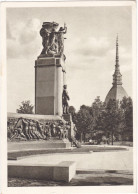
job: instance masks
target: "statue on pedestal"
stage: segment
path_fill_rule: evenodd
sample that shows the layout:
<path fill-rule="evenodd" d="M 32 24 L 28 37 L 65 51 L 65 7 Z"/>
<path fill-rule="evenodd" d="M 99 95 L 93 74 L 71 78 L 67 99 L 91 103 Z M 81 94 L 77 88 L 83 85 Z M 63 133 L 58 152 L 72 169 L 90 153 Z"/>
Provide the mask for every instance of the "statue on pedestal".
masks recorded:
<path fill-rule="evenodd" d="M 59 46 L 58 51 L 61 56 L 62 55 L 64 51 L 64 34 L 68 33 L 67 32 L 67 28 L 65 23 L 64 26 L 64 28 L 62 27 L 61 26 L 58 32 L 58 48 Z"/>
<path fill-rule="evenodd" d="M 52 22 L 44 22 L 40 31 L 40 35 L 42 36 L 42 41 L 43 49 L 41 53 L 41 54 L 49 57 L 52 56 L 61 56 L 63 55 L 64 47 L 64 35 L 67 31 L 67 28 L 65 24 L 64 23 L 64 28 L 62 27 L 61 26 L 57 32 L 56 30 L 57 28 L 59 24 L 58 24 L 54 22 L 50 23 Z"/>
<path fill-rule="evenodd" d="M 70 100 L 67 90 L 67 85 L 64 85 L 63 88 L 62 99 L 63 113 L 64 114 L 69 114 L 69 107 L 68 100 Z"/>

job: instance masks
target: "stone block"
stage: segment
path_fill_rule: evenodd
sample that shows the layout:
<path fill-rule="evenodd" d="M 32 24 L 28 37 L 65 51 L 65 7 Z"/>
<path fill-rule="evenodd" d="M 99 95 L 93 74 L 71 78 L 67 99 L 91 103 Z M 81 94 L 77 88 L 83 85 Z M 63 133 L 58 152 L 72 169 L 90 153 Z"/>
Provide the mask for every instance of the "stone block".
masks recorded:
<path fill-rule="evenodd" d="M 60 116 L 56 115 L 45 115 L 31 114 L 26 114 L 16 113 L 12 113 L 8 112 L 7 115 L 8 119 L 17 119 L 21 117 L 24 118 L 29 119 L 38 120 L 42 122 L 47 121 L 55 121 L 62 120 Z"/>
<path fill-rule="evenodd" d="M 53 81 L 49 81 L 45 82 L 46 81 L 40 81 L 42 82 L 37 82 L 36 85 L 37 88 L 36 93 L 36 98 L 39 97 L 46 97 L 50 96 L 54 97 L 54 92 Z"/>
<path fill-rule="evenodd" d="M 56 61 L 54 57 L 48 57 L 50 58 L 46 57 L 48 58 L 43 57 L 45 58 L 40 58 L 36 60 L 36 65 L 39 66 L 53 65 L 55 65 Z"/>
<path fill-rule="evenodd" d="M 45 165 L 47 166 L 42 165 L 24 164 L 12 164 L 8 165 L 8 177 L 15 178 L 20 178 L 35 179 L 42 180 L 40 179 L 49 180 L 53 180 L 53 166 L 51 166 Z"/>
<path fill-rule="evenodd" d="M 54 167 L 53 175 L 53 179 L 57 181 L 61 181 L 70 182 L 70 181 L 74 176 L 76 173 L 76 163 L 72 161 L 63 161 L 65 162 L 61 162 L 58 166 Z"/>
<path fill-rule="evenodd" d="M 8 152 L 18 151 L 33 150 L 42 150 L 52 148 L 71 148 L 71 143 L 69 141 L 65 142 L 63 141 L 65 140 L 52 140 L 54 141 L 50 140 L 52 141 L 48 140 L 50 141 L 43 141 L 41 142 L 35 141 L 29 142 L 31 141 L 27 142 L 29 141 L 23 142 L 8 142 Z"/>
<path fill-rule="evenodd" d="M 54 102 L 54 97 L 52 96 L 48 96 L 46 97 L 36 97 L 36 101 L 35 110 L 36 108 L 35 112 L 36 114 L 47 115 L 54 115 L 55 111 Z"/>
<path fill-rule="evenodd" d="M 63 74 L 65 74 L 63 70 L 63 67 L 64 63 L 63 59 L 54 57 L 47 57 L 45 58 L 40 58 L 36 60 L 35 65 L 35 112 L 36 114 L 53 115 L 62 115 L 62 100 L 63 82 Z"/>
<path fill-rule="evenodd" d="M 59 181 L 70 182 L 70 181 L 74 176 L 76 173 L 76 163 L 71 161 L 64 161 L 57 165 L 43 165 L 23 164 L 9 164 L 8 167 L 8 177 L 11 178 L 24 178 L 31 179 L 44 180 L 55 181 Z"/>
<path fill-rule="evenodd" d="M 38 66 L 36 69 L 37 70 L 36 75 L 37 82 L 38 81 L 53 81 L 54 83 L 55 75 L 55 71 L 56 67 L 55 66 L 51 66 L 41 67 Z"/>

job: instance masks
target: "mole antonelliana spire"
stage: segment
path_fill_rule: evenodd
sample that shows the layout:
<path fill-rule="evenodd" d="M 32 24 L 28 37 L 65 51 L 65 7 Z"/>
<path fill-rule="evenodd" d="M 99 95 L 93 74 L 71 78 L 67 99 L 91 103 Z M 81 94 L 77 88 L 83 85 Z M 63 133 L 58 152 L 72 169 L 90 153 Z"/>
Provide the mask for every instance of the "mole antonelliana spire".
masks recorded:
<path fill-rule="evenodd" d="M 119 47 L 118 40 L 118 36 L 117 34 L 116 43 L 116 52 L 115 67 L 115 71 L 113 75 L 113 83 L 112 83 L 113 85 L 109 92 L 108 93 L 105 100 L 105 103 L 109 103 L 107 102 L 111 99 L 119 100 L 123 100 L 122 99 L 125 95 L 126 97 L 128 96 L 126 92 L 122 86 L 122 76 L 120 72 L 119 59 Z"/>

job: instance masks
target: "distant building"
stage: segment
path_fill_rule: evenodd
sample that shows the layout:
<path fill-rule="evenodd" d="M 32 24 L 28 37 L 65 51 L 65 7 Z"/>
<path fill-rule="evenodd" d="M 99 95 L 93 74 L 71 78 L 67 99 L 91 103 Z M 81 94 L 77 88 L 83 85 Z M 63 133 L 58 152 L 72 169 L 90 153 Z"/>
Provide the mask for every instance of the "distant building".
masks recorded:
<path fill-rule="evenodd" d="M 109 91 L 105 99 L 105 103 L 109 103 L 107 102 L 111 99 L 119 100 L 123 100 L 122 99 L 124 96 L 128 97 L 128 96 L 125 90 L 122 86 L 122 76 L 120 72 L 119 61 L 118 43 L 118 37 L 117 35 L 116 44 L 116 60 L 115 67 L 115 71 L 113 75 L 113 84 L 112 82 L 113 86 L 112 87 Z"/>

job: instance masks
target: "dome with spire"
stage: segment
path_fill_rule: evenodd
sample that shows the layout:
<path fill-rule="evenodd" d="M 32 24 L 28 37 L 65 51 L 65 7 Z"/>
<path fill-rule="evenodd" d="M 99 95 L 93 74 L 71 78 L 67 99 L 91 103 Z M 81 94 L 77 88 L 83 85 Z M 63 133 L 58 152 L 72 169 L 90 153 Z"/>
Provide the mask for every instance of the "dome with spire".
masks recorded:
<path fill-rule="evenodd" d="M 128 97 L 128 96 L 125 90 L 122 86 L 122 76 L 120 72 L 119 59 L 119 53 L 118 49 L 119 51 L 118 46 L 119 48 L 118 41 L 118 36 L 117 34 L 116 45 L 116 54 L 115 67 L 115 71 L 113 75 L 113 83 L 112 83 L 113 85 L 111 89 L 109 91 L 106 97 L 105 101 L 106 105 L 110 99 L 111 99 L 120 100 L 118 101 L 123 100 L 121 99 L 125 96 Z"/>

